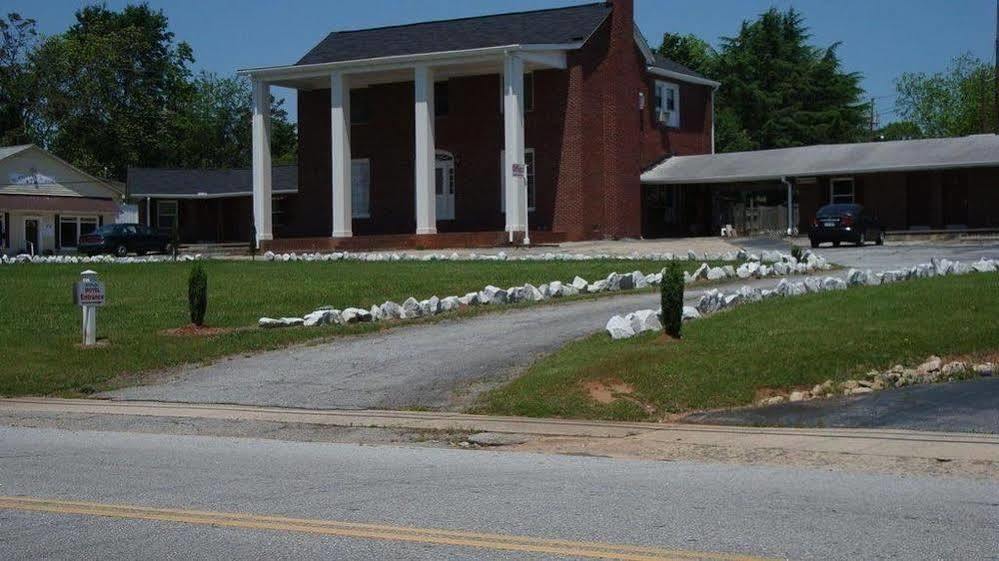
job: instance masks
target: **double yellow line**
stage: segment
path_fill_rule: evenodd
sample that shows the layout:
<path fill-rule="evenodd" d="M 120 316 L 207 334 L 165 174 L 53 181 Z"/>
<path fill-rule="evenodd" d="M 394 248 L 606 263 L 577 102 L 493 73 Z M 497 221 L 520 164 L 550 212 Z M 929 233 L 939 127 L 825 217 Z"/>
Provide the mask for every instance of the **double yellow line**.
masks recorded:
<path fill-rule="evenodd" d="M 356 538 L 372 540 L 398 541 L 505 551 L 536 553 L 571 557 L 631 561 L 699 560 L 710 561 L 764 561 L 764 558 L 742 555 L 663 549 L 659 548 L 564 540 L 427 528 L 408 527 L 329 520 L 305 519 L 237 513 L 214 512 L 70 501 L 24 497 L 0 497 L 0 509 L 71 515 L 92 516 L 274 531 Z"/>

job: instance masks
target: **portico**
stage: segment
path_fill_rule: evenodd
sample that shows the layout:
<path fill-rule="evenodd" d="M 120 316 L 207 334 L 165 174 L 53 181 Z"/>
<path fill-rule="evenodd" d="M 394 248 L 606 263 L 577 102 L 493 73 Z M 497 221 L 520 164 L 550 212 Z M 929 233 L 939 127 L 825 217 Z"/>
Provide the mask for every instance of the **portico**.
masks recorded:
<path fill-rule="evenodd" d="M 354 237 L 354 220 L 363 217 L 366 210 L 352 197 L 366 194 L 379 170 L 366 169 L 367 177 L 354 177 L 358 161 L 352 151 L 351 133 L 358 120 L 358 112 L 351 109 L 352 93 L 381 84 L 410 83 L 413 98 L 412 153 L 415 236 L 438 234 L 438 219 L 455 219 L 453 175 L 461 172 L 461 163 L 435 143 L 435 84 L 457 77 L 500 75 L 503 142 L 494 159 L 502 165 L 504 192 L 495 207 L 504 214 L 504 229 L 510 239 L 527 239 L 528 203 L 524 132 L 525 128 L 525 74 L 543 69 L 565 69 L 566 51 L 579 45 L 550 45 L 512 46 L 398 57 L 244 70 L 253 83 L 253 114 L 252 118 L 254 226 L 258 243 L 274 240 L 271 224 L 270 90 L 272 86 L 292 88 L 300 92 L 329 88 L 331 222 L 328 230 L 332 238 Z M 445 216 L 437 217 L 439 207 Z M 384 134 L 398 134 L 387 129 Z"/>

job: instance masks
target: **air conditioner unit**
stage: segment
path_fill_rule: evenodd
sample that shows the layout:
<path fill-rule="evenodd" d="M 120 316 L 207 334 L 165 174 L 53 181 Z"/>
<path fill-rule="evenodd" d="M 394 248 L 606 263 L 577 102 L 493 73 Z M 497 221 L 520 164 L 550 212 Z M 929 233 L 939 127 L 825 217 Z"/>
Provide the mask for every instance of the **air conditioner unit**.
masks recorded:
<path fill-rule="evenodd" d="M 660 109 L 657 114 L 657 121 L 661 123 L 670 123 L 671 111 L 664 109 Z"/>

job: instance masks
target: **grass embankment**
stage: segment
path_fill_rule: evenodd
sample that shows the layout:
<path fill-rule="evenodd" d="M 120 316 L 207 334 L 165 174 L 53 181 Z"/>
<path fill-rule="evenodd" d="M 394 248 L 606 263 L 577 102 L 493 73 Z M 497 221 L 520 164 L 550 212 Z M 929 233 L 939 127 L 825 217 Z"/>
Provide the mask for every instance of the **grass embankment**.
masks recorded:
<path fill-rule="evenodd" d="M 895 364 L 916 365 L 930 355 L 973 355 L 999 351 L 999 276 L 992 274 L 970 274 L 780 299 L 747 305 L 684 325 L 682 341 L 664 341 L 656 333 L 614 342 L 604 332 L 571 344 L 534 365 L 524 376 L 481 397 L 475 412 L 509 415 L 630 420 L 649 420 L 688 410 L 737 406 L 751 403 L 759 390 L 800 387 L 809 389 L 827 379 L 847 380 L 874 368 L 888 368 Z"/>
<path fill-rule="evenodd" d="M 530 282 L 537 285 L 554 280 L 570 281 L 577 274 L 592 281 L 615 271 L 659 271 L 663 262 L 610 260 L 577 262 L 293 262 L 204 261 L 209 283 L 207 325 L 236 330 L 209 337 L 183 337 L 161 333 L 188 323 L 187 296 L 188 263 L 113 265 L 21 265 L 0 267 L 0 395 L 47 394 L 55 392 L 93 391 L 117 376 L 219 358 L 228 355 L 275 348 L 306 340 L 384 328 L 384 324 L 262 330 L 254 327 L 259 316 L 300 316 L 322 305 L 370 307 L 390 299 L 400 302 L 408 296 L 423 298 L 464 294 L 491 284 L 504 287 Z M 76 347 L 80 337 L 80 310 L 71 304 L 71 286 L 86 267 L 94 267 L 107 287 L 108 303 L 98 314 L 98 335 L 106 340 L 108 346 L 84 350 Z M 690 271 L 700 263 L 684 263 Z"/>

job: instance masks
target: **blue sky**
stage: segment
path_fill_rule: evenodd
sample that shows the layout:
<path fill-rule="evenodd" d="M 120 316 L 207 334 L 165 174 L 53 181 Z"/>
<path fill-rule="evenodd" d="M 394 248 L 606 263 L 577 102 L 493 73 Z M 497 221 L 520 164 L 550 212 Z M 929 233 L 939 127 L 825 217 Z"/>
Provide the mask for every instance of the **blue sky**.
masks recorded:
<path fill-rule="evenodd" d="M 894 79 L 903 72 L 942 71 L 953 57 L 967 51 L 987 61 L 993 60 L 997 0 L 702 0 L 695 2 L 676 0 L 636 0 L 636 20 L 651 44 L 658 45 L 663 32 L 694 33 L 716 44 L 719 36 L 736 34 L 741 20 L 750 19 L 770 7 L 794 7 L 804 14 L 816 44 L 825 45 L 841 41 L 840 54 L 846 69 L 864 74 L 863 86 L 871 97 L 876 97 L 882 122 L 891 121 L 894 102 Z M 251 0 L 149 0 L 149 4 L 166 12 L 177 38 L 193 45 L 197 68 L 227 74 L 239 68 L 293 63 L 331 30 L 354 29 L 418 21 L 578 4 L 562 0 L 368 0 L 364 1 L 294 0 L 283 2 Z M 15 11 L 38 20 L 40 32 L 54 35 L 72 23 L 74 10 L 91 3 L 78 0 L 3 0 L 2 13 Z M 275 89 L 275 94 L 289 96 L 288 107 L 294 117 L 294 93 Z M 107 0 L 107 5 L 118 9 L 127 3 L 121 0 Z"/>

